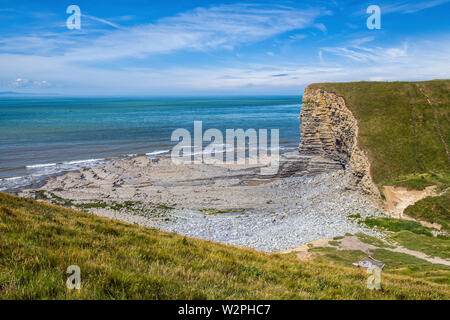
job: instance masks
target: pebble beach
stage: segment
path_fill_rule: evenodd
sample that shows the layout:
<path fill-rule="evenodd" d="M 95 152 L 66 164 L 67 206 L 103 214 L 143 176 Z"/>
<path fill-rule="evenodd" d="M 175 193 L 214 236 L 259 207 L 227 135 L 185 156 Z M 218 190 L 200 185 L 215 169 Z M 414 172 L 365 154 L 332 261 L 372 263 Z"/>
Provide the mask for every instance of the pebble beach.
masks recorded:
<path fill-rule="evenodd" d="M 259 175 L 260 169 L 257 165 L 241 165 L 173 164 L 169 157 L 161 157 L 156 159 L 143 156 L 136 156 L 90 167 L 86 167 L 50 177 L 38 186 L 26 187 L 16 192 L 18 195 L 83 210 L 100 216 L 195 237 L 237 246 L 249 247 L 267 252 L 275 252 L 294 248 L 318 239 L 360 233 L 381 237 L 379 233 L 360 224 L 352 217 L 358 214 L 361 218 L 382 215 L 368 198 L 358 190 L 350 187 L 351 183 L 344 170 L 335 170 L 318 174 L 301 174 L 285 177 L 263 177 Z"/>

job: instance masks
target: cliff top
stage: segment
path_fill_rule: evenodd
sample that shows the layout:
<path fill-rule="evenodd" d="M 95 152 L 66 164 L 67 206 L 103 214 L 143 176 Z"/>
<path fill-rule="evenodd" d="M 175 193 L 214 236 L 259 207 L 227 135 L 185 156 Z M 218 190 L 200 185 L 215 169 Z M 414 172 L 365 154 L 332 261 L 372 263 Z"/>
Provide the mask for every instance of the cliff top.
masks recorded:
<path fill-rule="evenodd" d="M 450 137 L 450 123 L 449 119 L 450 103 L 450 80 L 434 80 L 421 82 L 370 82 L 328 83 L 312 84 L 305 90 L 318 89 L 335 93 L 344 98 L 347 106 L 358 120 L 359 130 L 358 144 L 367 154 L 371 163 L 373 181 L 379 185 L 392 185 L 403 186 L 413 189 L 422 189 L 429 185 L 435 185 L 446 186 L 450 185 L 450 157 L 449 153 Z"/>

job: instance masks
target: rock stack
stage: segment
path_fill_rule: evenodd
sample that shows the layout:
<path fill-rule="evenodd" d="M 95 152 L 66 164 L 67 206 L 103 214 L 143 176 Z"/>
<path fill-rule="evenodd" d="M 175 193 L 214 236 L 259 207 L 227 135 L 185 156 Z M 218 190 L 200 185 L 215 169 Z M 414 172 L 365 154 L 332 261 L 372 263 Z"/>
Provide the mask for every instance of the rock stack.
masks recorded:
<path fill-rule="evenodd" d="M 358 146 L 358 124 L 356 119 L 347 107 L 343 98 L 324 90 L 307 87 L 303 97 L 303 106 L 301 112 L 301 140 L 298 151 L 288 153 L 283 155 L 279 174 L 283 176 L 305 174 L 314 174 L 344 169 L 353 176 L 353 186 L 359 187 L 366 193 L 378 195 L 378 191 L 370 176 L 370 164 L 365 154 Z"/>

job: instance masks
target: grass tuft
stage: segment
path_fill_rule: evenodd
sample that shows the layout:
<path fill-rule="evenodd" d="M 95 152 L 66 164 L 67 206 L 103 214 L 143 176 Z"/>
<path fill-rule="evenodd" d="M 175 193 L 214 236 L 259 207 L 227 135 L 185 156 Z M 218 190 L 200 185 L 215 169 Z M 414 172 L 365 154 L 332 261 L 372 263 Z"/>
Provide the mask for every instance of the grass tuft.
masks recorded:
<path fill-rule="evenodd" d="M 365 224 L 371 228 L 377 227 L 389 231 L 394 232 L 398 232 L 403 230 L 407 230 L 414 233 L 418 234 L 422 234 L 428 236 L 433 236 L 430 230 L 419 223 L 414 221 L 405 220 L 390 218 L 367 218 L 360 222 Z"/>
<path fill-rule="evenodd" d="M 102 218 L 83 212 L 0 193 L 0 299 L 400 299 L 450 299 L 450 290 L 448 286 L 402 275 L 383 274 L 383 291 L 372 291 L 366 288 L 367 274 L 361 270 L 318 262 L 302 262 L 289 255 L 269 254 L 181 236 L 174 234 Z M 69 291 L 66 287 L 66 270 L 69 265 L 77 265 L 81 268 L 82 287 L 80 291 Z M 318 284 L 317 275 L 327 280 L 325 285 Z"/>

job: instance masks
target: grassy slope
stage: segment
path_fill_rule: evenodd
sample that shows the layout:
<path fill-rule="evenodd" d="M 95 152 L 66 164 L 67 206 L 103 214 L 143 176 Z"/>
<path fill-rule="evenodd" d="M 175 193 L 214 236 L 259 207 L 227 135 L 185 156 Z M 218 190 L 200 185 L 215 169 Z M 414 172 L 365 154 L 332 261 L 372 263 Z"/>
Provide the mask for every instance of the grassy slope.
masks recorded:
<path fill-rule="evenodd" d="M 383 270 L 383 274 L 387 273 L 392 274 L 403 275 L 423 279 L 450 287 L 450 267 L 442 265 L 430 263 L 426 261 L 407 254 L 390 251 L 384 248 L 377 248 L 371 253 L 371 257 L 383 262 L 386 266 Z M 315 262 L 332 263 L 337 265 L 348 266 L 354 262 L 367 257 L 367 254 L 359 250 L 337 250 L 338 245 L 335 247 L 318 247 L 309 250 L 318 254 L 314 259 Z"/>
<path fill-rule="evenodd" d="M 274 299 L 309 298 L 388 299 L 395 298 L 450 299 L 450 290 L 448 286 L 423 280 L 414 279 L 407 276 L 383 273 L 382 291 L 371 291 L 366 288 L 367 274 L 360 270 L 318 263 L 302 263 L 293 257 L 267 254 L 179 236 L 174 234 L 100 218 L 86 213 L 0 193 L 0 299 L 19 298 L 39 299 L 44 298 L 97 298 L 104 299 L 133 298 L 170 299 L 187 298 Z M 82 274 L 82 290 L 68 291 L 65 286 L 67 266 L 74 264 L 80 266 Z M 326 279 L 326 284 L 317 280 L 317 276 Z"/>
<path fill-rule="evenodd" d="M 446 191 L 443 195 L 432 197 L 428 197 L 406 208 L 405 213 L 410 216 L 420 219 L 429 221 L 433 223 L 437 223 L 441 225 L 443 230 L 450 233 L 450 191 Z"/>
<path fill-rule="evenodd" d="M 358 221 L 369 227 L 373 227 L 387 231 L 390 235 L 384 240 L 392 241 L 406 248 L 424 253 L 429 256 L 434 257 L 439 257 L 445 259 L 450 259 L 450 237 L 441 235 L 435 237 L 429 228 L 423 226 L 419 223 L 414 221 L 396 219 L 392 218 L 368 218 Z M 373 241 L 377 239 L 366 235 L 360 235 L 372 240 Z M 381 247 L 378 243 L 368 242 Z M 448 279 L 450 285 L 450 274 L 449 272 Z"/>
<path fill-rule="evenodd" d="M 370 250 L 370 256 L 384 263 L 386 267 L 382 270 L 392 274 L 407 275 L 415 278 L 424 279 L 428 281 L 447 285 L 450 289 L 450 267 L 442 264 L 434 264 L 410 254 L 390 251 L 400 246 L 412 250 L 424 253 L 428 256 L 446 259 L 450 259 L 450 238 L 443 236 L 436 237 L 432 236 L 428 229 L 416 222 L 387 218 L 372 219 L 360 220 L 360 223 L 364 223 L 370 226 L 377 226 L 390 234 L 383 240 L 363 234 L 356 234 L 360 241 L 376 247 L 375 249 Z M 312 248 L 308 251 L 315 253 L 314 261 L 318 262 L 349 266 L 354 262 L 367 257 L 368 254 L 356 249 L 350 250 L 341 247 L 340 240 L 344 237 L 336 237 L 335 240 L 327 242 L 333 247 L 324 246 Z"/>
<path fill-rule="evenodd" d="M 310 87 L 321 88 L 344 97 L 348 106 L 358 120 L 360 129 L 359 138 L 360 145 L 368 154 L 370 159 L 373 178 L 377 184 L 403 184 L 408 187 L 408 181 L 415 177 L 420 181 L 410 181 L 413 187 L 423 187 L 426 182 L 420 180 L 437 179 L 429 184 L 440 181 L 449 184 L 450 166 L 442 136 L 446 144 L 450 146 L 450 80 L 436 80 L 425 82 L 371 82 L 314 84 Z M 432 105 L 428 104 L 426 96 L 430 97 Z"/>
<path fill-rule="evenodd" d="M 413 189 L 422 189 L 429 185 L 438 185 L 440 190 L 450 187 L 450 161 L 447 153 L 450 145 L 450 80 L 434 80 L 423 82 L 366 82 L 313 84 L 311 88 L 318 88 L 335 93 L 345 98 L 347 105 L 358 120 L 360 129 L 359 138 L 359 143 L 362 149 L 366 151 L 371 162 L 371 170 L 374 181 L 379 185 L 394 185 L 403 186 Z M 449 231 L 450 215 L 449 210 L 450 192 L 446 192 L 439 198 L 429 198 L 415 205 L 408 208 L 407 213 L 415 217 L 442 224 L 445 230 Z"/>

